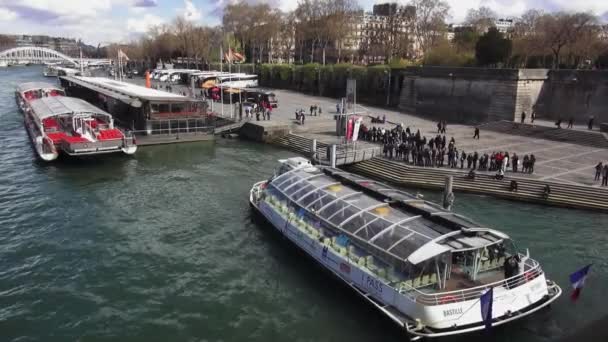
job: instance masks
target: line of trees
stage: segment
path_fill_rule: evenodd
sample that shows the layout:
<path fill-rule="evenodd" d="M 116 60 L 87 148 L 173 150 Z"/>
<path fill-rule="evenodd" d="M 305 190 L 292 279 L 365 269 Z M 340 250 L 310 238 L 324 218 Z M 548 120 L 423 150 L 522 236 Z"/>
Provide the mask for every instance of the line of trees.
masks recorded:
<path fill-rule="evenodd" d="M 465 25 L 454 29 L 454 38 L 448 45 L 445 41 L 434 46 L 439 51 L 432 51 L 425 59 L 425 64 L 436 65 L 492 66 L 522 68 L 581 68 L 608 67 L 608 35 L 607 26 L 601 25 L 597 17 L 589 13 L 582 12 L 576 13 L 547 13 L 536 10 L 530 10 L 514 20 L 514 24 L 504 35 L 494 27 L 498 15 L 485 6 L 475 10 L 470 10 L 465 21 Z"/>
<path fill-rule="evenodd" d="M 411 0 L 406 6 L 391 5 L 385 20 L 370 23 L 374 28 L 356 27 L 363 24 L 363 12 L 355 0 L 299 0 L 297 8 L 293 12 L 284 13 L 268 4 L 241 0 L 227 4 L 224 10 L 221 25 L 214 27 L 201 26 L 179 17 L 170 23 L 153 27 L 139 40 L 125 45 L 108 47 L 108 57 L 115 56 L 116 49 L 121 48 L 133 59 L 154 61 L 185 57 L 205 63 L 217 62 L 221 58 L 220 45 L 225 53 L 229 47 L 245 55 L 248 63 L 330 63 L 360 63 L 371 62 L 365 56 L 379 56 L 382 62 L 398 65 L 409 64 L 465 66 L 575 68 L 608 67 L 608 33 L 596 17 L 588 13 L 548 13 L 532 10 L 513 20 L 514 24 L 505 34 L 494 28 L 498 15 L 486 7 L 470 10 L 463 26 L 453 29 L 453 39 L 449 39 L 447 20 L 450 7 L 444 0 Z"/>

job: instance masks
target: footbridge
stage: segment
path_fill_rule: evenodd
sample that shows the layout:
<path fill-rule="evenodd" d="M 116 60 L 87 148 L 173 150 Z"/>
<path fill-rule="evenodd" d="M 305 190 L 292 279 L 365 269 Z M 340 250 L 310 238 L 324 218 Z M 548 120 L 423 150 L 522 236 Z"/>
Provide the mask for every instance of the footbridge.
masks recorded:
<path fill-rule="evenodd" d="M 62 53 L 48 48 L 40 47 L 19 47 L 6 50 L 0 52 L 0 60 L 10 65 L 13 64 L 25 64 L 30 63 L 34 64 L 55 63 L 61 63 L 70 64 L 76 66 L 80 66 L 80 59 L 70 57 Z M 112 63 L 110 59 L 82 59 L 83 65 L 108 65 Z"/>

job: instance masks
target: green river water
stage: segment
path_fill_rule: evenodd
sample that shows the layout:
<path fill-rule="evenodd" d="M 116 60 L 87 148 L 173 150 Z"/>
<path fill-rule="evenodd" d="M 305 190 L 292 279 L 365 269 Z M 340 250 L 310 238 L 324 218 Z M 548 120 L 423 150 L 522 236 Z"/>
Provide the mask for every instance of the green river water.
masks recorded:
<path fill-rule="evenodd" d="M 140 148 L 135 157 L 110 157 L 94 161 L 42 163 L 37 161 L 12 96 L 17 83 L 42 79 L 40 67 L 0 68 L 0 145 L 3 153 L 0 163 L 0 341 L 327 341 L 406 341 L 406 335 L 272 231 L 271 227 L 252 222 L 247 193 L 254 182 L 270 177 L 278 159 L 292 154 L 266 145 L 233 140 Z M 564 294 L 550 309 L 489 333 L 446 339 L 450 341 L 551 341 L 607 313 L 608 265 L 606 257 L 608 242 L 608 214 L 546 207 L 457 193 L 455 210 L 511 235 L 521 248 L 529 247 L 532 256 L 541 262 L 546 273 L 564 288 Z M 568 274 L 591 261 L 594 265 L 580 300 L 573 305 L 569 300 Z M 423 192 L 428 199 L 438 200 L 439 193 Z"/>

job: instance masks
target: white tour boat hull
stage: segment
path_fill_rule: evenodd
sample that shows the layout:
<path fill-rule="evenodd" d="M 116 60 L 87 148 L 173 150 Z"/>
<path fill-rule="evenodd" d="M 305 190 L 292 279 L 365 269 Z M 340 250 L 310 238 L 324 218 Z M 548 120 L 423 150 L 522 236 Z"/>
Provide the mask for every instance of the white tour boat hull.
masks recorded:
<path fill-rule="evenodd" d="M 256 183 L 250 193 L 250 205 L 270 223 L 279 232 L 324 267 L 355 290 L 378 309 L 410 334 L 413 340 L 425 337 L 438 337 L 466 333 L 481 330 L 486 327 L 481 319 L 481 311 L 479 298 L 471 300 L 435 305 L 423 305 L 392 287 L 386 284 L 374 274 L 363 269 L 343 255 L 310 235 L 288 219 L 289 214 L 281 213 L 265 200 L 256 201 L 254 194 L 264 182 Z M 513 289 L 498 287 L 494 288 L 493 319 L 492 326 L 497 326 L 526 316 L 547 306 L 561 295 L 561 289 L 555 284 L 545 279 L 543 272 L 534 279 Z"/>

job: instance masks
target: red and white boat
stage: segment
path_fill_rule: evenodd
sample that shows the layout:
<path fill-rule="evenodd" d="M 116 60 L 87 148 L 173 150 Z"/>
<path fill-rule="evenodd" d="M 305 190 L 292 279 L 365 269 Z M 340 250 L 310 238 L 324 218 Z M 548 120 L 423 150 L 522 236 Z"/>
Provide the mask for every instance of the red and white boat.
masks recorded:
<path fill-rule="evenodd" d="M 130 155 L 136 153 L 137 147 L 134 136 L 128 136 L 115 126 L 111 115 L 81 99 L 63 96 L 50 95 L 34 99 L 24 99 L 24 109 L 25 125 L 38 155 L 43 161 L 51 161 L 57 159 L 60 154 L 71 156 L 84 156 L 120 152 Z"/>
<path fill-rule="evenodd" d="M 26 112 L 25 111 L 28 102 L 44 97 L 48 97 L 65 96 L 65 91 L 59 87 L 54 85 L 50 83 L 42 82 L 28 82 L 19 85 L 15 92 L 15 96 L 16 102 L 22 112 Z"/>

